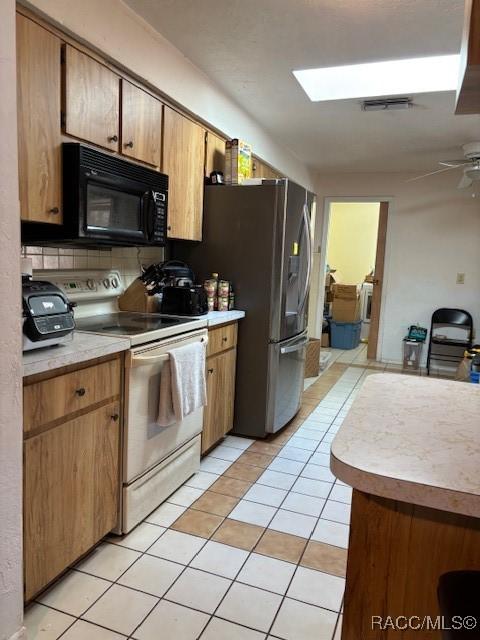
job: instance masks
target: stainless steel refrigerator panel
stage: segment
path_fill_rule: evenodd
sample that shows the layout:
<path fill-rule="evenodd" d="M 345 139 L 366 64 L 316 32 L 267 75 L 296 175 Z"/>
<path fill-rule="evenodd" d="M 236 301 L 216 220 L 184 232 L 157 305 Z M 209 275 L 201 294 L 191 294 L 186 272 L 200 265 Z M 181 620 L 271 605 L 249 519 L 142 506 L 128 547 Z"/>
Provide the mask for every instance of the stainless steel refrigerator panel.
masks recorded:
<path fill-rule="evenodd" d="M 303 333 L 291 339 L 269 345 L 269 381 L 266 429 L 267 433 L 274 433 L 287 424 L 296 414 L 300 407 L 302 391 L 303 391 L 306 347 L 308 341 L 307 332 Z"/>
<path fill-rule="evenodd" d="M 277 211 L 283 207 L 276 202 L 285 193 L 274 184 L 255 186 L 206 186 L 205 193 L 203 240 L 199 243 L 176 242 L 173 247 L 172 257 L 184 259 L 193 268 L 198 281 L 202 282 L 214 272 L 218 272 L 221 278 L 232 281 L 234 286 L 236 308 L 247 310 L 247 317 L 240 325 L 252 327 L 253 338 L 260 343 L 268 343 L 270 339 L 273 309 L 279 297 L 277 281 L 280 266 L 274 265 L 279 255 L 276 244 L 282 240 L 278 238 L 276 221 Z"/>
<path fill-rule="evenodd" d="M 309 278 L 311 267 L 311 256 L 310 220 L 307 205 L 307 190 L 288 180 L 287 185 L 283 226 L 283 246 L 281 264 L 281 291 L 278 310 L 279 316 L 279 325 L 272 325 L 271 341 L 280 341 L 299 334 L 306 328 L 306 302 L 308 294 Z"/>

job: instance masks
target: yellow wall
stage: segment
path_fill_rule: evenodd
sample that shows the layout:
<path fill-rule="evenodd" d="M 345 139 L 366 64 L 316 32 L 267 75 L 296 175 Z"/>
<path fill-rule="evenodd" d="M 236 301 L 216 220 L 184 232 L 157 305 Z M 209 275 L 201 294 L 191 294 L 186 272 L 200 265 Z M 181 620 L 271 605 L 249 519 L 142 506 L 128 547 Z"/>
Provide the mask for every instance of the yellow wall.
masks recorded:
<path fill-rule="evenodd" d="M 330 218 L 327 251 L 327 264 L 338 271 L 339 277 L 339 282 L 346 284 L 358 284 L 363 282 L 366 275 L 374 268 L 375 260 L 379 212 L 379 203 L 332 203 L 330 211 Z"/>

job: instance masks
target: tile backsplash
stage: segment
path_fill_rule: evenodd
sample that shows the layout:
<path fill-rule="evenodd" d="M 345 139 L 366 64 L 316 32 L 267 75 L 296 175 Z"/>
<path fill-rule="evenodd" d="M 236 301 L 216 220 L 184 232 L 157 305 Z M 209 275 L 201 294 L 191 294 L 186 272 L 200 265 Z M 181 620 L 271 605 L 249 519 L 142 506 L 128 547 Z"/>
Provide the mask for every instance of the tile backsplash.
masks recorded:
<path fill-rule="evenodd" d="M 141 247 L 88 249 L 68 247 L 60 248 L 33 246 L 22 246 L 22 256 L 32 260 L 33 270 L 64 269 L 116 269 L 121 273 L 127 287 L 141 273 L 141 265 L 146 266 L 152 263 L 164 261 L 164 249 L 157 247 Z"/>

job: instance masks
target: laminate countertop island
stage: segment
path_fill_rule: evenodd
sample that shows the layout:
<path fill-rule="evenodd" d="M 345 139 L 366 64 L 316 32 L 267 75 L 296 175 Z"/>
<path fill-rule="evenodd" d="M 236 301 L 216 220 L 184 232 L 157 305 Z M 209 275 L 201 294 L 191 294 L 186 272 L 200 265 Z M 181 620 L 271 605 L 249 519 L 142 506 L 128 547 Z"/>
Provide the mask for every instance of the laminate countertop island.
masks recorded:
<path fill-rule="evenodd" d="M 331 470 L 340 480 L 353 487 L 351 523 L 342 640 L 382 640 L 414 638 L 441 638 L 439 627 L 419 631 L 410 626 L 405 629 L 382 627 L 378 617 L 439 616 L 437 589 L 439 577 L 446 572 L 468 569 L 480 570 L 480 387 L 472 384 L 394 374 L 374 374 L 367 378 L 334 440 L 331 449 Z"/>

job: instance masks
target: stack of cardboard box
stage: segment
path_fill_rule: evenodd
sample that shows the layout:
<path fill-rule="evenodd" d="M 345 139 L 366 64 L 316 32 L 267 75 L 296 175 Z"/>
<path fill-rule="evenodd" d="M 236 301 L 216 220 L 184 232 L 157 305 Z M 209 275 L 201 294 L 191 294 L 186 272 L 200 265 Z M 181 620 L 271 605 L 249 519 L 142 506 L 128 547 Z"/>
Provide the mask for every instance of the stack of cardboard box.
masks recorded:
<path fill-rule="evenodd" d="M 329 303 L 333 302 L 333 287 L 336 281 L 335 277 L 332 272 L 327 272 L 325 279 L 325 303 Z"/>
<path fill-rule="evenodd" d="M 359 287 L 356 285 L 348 285 L 335 283 L 332 287 L 333 300 L 332 309 L 332 317 L 335 322 L 344 322 L 349 323 L 358 321 L 360 318 L 360 296 Z"/>

